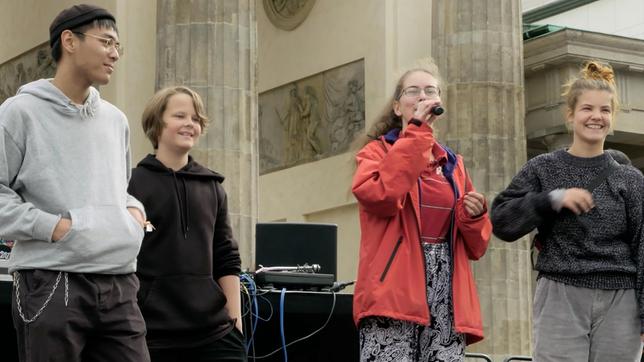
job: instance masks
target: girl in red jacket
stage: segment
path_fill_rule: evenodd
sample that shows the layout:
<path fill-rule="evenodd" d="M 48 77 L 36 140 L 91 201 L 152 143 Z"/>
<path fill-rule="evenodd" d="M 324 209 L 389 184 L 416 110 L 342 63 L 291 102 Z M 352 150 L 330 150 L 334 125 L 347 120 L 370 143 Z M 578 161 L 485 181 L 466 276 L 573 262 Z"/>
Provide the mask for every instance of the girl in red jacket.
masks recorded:
<path fill-rule="evenodd" d="M 479 302 L 468 260 L 479 259 L 486 250 L 491 231 L 484 196 L 474 190 L 463 164 L 462 158 L 435 140 L 432 125 L 439 118 L 437 108 L 441 106 L 439 73 L 432 61 L 423 65 L 405 72 L 398 81 L 392 99 L 380 118 L 372 127 L 368 143 L 356 154 L 357 169 L 353 179 L 352 190 L 359 203 L 361 228 L 360 260 L 353 307 L 354 319 L 359 328 L 361 361 L 448 361 L 463 360 L 465 345 L 483 339 Z"/>

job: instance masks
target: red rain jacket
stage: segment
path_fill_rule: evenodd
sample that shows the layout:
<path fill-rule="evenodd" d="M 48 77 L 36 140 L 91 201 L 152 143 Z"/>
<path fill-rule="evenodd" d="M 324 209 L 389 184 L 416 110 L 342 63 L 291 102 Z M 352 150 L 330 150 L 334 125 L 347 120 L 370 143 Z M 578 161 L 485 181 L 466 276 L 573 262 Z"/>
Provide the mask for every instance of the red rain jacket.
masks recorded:
<path fill-rule="evenodd" d="M 380 316 L 413 322 L 422 325 L 429 325 L 429 311 L 426 294 L 425 261 L 420 239 L 420 220 L 418 180 L 429 159 L 429 154 L 435 142 L 431 128 L 424 123 L 420 126 L 409 124 L 396 140 L 391 140 L 389 134 L 369 143 L 356 155 L 357 169 L 353 179 L 352 190 L 359 203 L 361 237 L 359 267 L 353 302 L 353 315 L 357 326 L 363 317 Z M 454 226 L 451 247 L 453 265 L 452 282 L 455 330 L 465 335 L 468 345 L 484 339 L 479 301 L 469 261 L 478 259 L 483 256 L 487 248 L 492 229 L 487 212 L 475 218 L 471 218 L 464 208 L 462 195 L 467 191 L 474 191 L 463 164 L 462 158 L 443 146 L 448 154 L 448 162 L 442 171 L 455 188 L 456 203 L 452 221 Z"/>

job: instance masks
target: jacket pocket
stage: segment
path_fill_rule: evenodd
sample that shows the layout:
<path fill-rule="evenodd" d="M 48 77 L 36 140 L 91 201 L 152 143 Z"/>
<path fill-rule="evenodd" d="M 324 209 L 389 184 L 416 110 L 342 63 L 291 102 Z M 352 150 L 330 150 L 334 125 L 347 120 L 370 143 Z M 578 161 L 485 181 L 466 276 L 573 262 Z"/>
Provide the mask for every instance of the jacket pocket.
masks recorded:
<path fill-rule="evenodd" d="M 380 279 L 380 282 L 383 282 L 390 268 L 393 261 L 402 242 L 403 237 L 401 236 L 400 236 L 396 243 L 394 248 L 381 275 Z"/>
<path fill-rule="evenodd" d="M 177 276 L 161 277 L 153 279 L 141 279 L 141 287 L 139 295 L 139 303 L 149 332 L 183 332 L 210 329 L 231 320 L 225 308 L 226 298 L 223 291 L 211 276 L 189 275 L 179 275 Z"/>

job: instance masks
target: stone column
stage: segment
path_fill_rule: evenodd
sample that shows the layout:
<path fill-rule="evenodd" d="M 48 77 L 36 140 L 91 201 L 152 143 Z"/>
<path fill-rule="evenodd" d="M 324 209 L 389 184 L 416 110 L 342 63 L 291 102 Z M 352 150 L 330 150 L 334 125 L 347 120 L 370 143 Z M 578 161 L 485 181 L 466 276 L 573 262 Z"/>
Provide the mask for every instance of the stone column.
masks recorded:
<path fill-rule="evenodd" d="M 201 163 L 214 170 L 222 173 L 227 178 L 223 184 L 228 196 L 228 206 L 235 237 L 239 243 L 243 267 L 254 266 L 255 225 L 258 215 L 258 145 L 256 71 L 256 35 L 255 0 L 157 0 L 157 68 L 156 89 L 172 85 L 186 85 L 197 91 L 204 100 L 210 124 L 198 147 L 191 154 Z"/>
<path fill-rule="evenodd" d="M 520 0 L 434 0 L 432 12 L 432 55 L 439 66 L 446 84 L 443 94 L 447 111 L 446 118 L 437 125 L 439 138 L 464 156 L 466 166 L 476 188 L 487 196 L 489 204 L 499 191 L 505 188 L 526 160 L 526 146 L 524 122 L 524 96 L 523 53 Z M 489 354 L 496 360 L 511 354 L 529 354 L 531 347 L 531 296 L 532 288 L 529 238 L 525 237 L 513 243 L 506 243 L 493 237 L 486 255 L 473 265 L 483 312 L 485 340 L 467 350 Z"/>

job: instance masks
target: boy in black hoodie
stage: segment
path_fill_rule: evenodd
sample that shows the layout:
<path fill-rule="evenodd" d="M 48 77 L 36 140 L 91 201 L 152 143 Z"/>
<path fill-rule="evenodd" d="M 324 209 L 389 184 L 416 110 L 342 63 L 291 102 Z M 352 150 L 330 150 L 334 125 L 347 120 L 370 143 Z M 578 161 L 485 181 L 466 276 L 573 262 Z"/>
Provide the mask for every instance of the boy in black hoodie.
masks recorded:
<path fill-rule="evenodd" d="M 241 265 L 237 244 L 233 237 L 228 215 L 226 194 L 222 186 L 223 176 L 200 165 L 189 156 L 189 152 L 196 143 L 207 123 L 203 104 L 199 95 L 187 87 L 179 86 L 164 89 L 156 93 L 149 102 L 143 114 L 142 125 L 156 152 L 145 157 L 133 171 L 128 191 L 145 205 L 149 222 L 148 229 L 138 259 L 138 273 L 141 283 L 138 299 L 148 330 L 147 341 L 152 361 L 246 361 L 242 331 L 239 276 Z"/>

